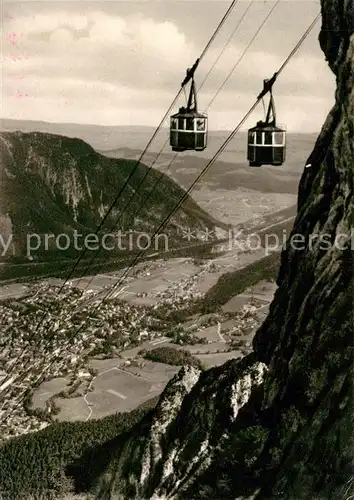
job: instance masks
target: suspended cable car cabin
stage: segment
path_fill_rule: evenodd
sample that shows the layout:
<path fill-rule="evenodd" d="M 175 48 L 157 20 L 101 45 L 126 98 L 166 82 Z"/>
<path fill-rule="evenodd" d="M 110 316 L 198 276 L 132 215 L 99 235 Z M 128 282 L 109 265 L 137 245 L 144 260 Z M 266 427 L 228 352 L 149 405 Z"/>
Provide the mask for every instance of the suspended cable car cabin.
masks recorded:
<path fill-rule="evenodd" d="M 198 112 L 197 107 L 197 99 L 194 78 L 192 77 L 190 92 L 188 100 L 187 107 L 181 107 L 178 112 L 170 117 L 170 144 L 174 152 L 182 152 L 188 150 L 203 151 L 207 145 L 207 115 Z"/>
<path fill-rule="evenodd" d="M 284 163 L 286 154 L 286 132 L 283 128 L 276 126 L 275 106 L 271 88 L 270 86 L 270 100 L 265 121 L 259 121 L 256 126 L 248 130 L 248 145 L 247 158 L 251 167 L 259 167 L 262 165 L 270 165 L 279 166 Z"/>

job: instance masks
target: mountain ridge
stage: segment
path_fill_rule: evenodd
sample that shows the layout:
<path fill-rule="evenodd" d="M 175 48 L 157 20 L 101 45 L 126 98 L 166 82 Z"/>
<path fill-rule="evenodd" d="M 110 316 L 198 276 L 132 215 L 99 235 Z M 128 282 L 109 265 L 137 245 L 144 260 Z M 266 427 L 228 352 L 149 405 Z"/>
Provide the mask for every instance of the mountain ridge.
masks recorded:
<path fill-rule="evenodd" d="M 73 123 L 54 123 L 37 121 L 4 119 L 0 119 L 0 131 L 9 132 L 19 131 L 26 132 L 37 132 L 57 134 L 75 138 L 79 138 L 91 144 L 95 149 L 103 152 L 120 148 L 127 148 L 138 149 L 142 152 L 157 129 L 153 127 L 137 126 L 119 126 L 89 125 Z M 165 144 L 168 139 L 169 130 L 168 126 L 164 126 L 151 144 L 148 150 L 156 152 L 164 148 Z M 232 132 L 228 130 L 209 130 L 209 150 L 213 142 L 221 138 L 225 138 Z M 317 133 L 288 133 L 288 137 L 308 137 L 312 140 L 316 138 Z M 246 144 L 246 130 L 240 130 L 233 140 L 240 141 L 240 143 Z M 207 152 L 206 149 L 203 154 Z"/>
<path fill-rule="evenodd" d="M 115 159 L 108 158 L 95 151 L 93 147 L 82 140 L 38 132 L 25 133 L 21 132 L 0 132 L 0 144 L 2 160 L 1 176 L 2 196 L 0 211 L 2 223 L 13 236 L 13 242 L 17 250 L 17 255 L 24 252 L 23 245 L 29 233 L 43 234 L 71 234 L 76 229 L 90 234 L 94 233 L 119 193 L 119 198 L 115 203 L 100 232 L 114 231 L 114 226 L 118 223 L 117 229 L 145 232 L 151 236 L 186 192 L 163 173 L 139 164 L 135 160 Z M 201 232 L 206 230 L 215 231 L 216 227 L 226 231 L 228 226 L 224 223 L 217 221 L 197 205 L 188 195 L 181 207 L 172 216 L 163 232 L 177 240 L 179 231 L 188 228 L 195 231 L 201 241 Z"/>
<path fill-rule="evenodd" d="M 42 120 L 25 120 L 6 118 L 0 118 L 0 131 L 11 131 L 20 130 L 24 127 L 28 128 L 29 127 L 34 131 L 40 126 L 67 127 L 65 128 L 76 127 L 102 129 L 107 129 L 136 130 L 148 130 L 152 132 L 156 130 L 156 127 L 152 126 L 136 125 L 106 125 L 86 124 L 75 122 L 50 122 Z M 217 130 L 210 129 L 210 132 L 217 134 L 231 133 L 231 129 L 215 129 Z M 317 132 L 303 132 L 299 131 L 297 132 L 293 132 L 294 135 L 298 134 L 301 135 L 311 135 L 318 136 Z M 168 129 L 168 125 L 165 125 L 161 128 Z M 246 133 L 246 130 L 241 130 L 240 133 Z"/>

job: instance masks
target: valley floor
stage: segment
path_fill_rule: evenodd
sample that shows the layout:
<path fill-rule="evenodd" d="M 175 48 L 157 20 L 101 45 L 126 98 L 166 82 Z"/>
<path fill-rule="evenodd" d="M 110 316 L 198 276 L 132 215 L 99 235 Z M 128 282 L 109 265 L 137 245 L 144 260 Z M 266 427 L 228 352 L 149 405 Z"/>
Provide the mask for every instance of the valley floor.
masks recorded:
<path fill-rule="evenodd" d="M 289 205 L 296 204 L 297 198 L 296 194 L 284 193 L 261 193 L 255 190 L 237 188 L 233 190 L 219 188 L 204 183 L 202 188 L 193 193 L 193 197 L 198 204 L 200 206 L 218 220 L 234 225 L 241 223 L 246 220 L 271 214 L 279 210 L 286 209 Z"/>
<path fill-rule="evenodd" d="M 161 336 L 155 339 L 141 343 L 138 347 L 121 352 L 119 357 L 104 359 L 92 359 L 88 365 L 98 372 L 90 381 L 90 390 L 75 398 L 58 398 L 57 403 L 61 410 L 57 418 L 60 421 L 88 420 L 94 418 L 100 418 L 118 412 L 130 411 L 152 398 L 161 393 L 168 381 L 179 371 L 180 367 L 145 360 L 138 353 L 143 349 L 149 350 L 159 346 L 182 347 L 173 343 L 169 337 Z M 189 329 L 194 326 L 193 331 L 197 337 L 206 339 L 207 343 L 197 343 L 193 345 L 184 344 L 182 349 L 186 349 L 202 361 L 206 368 L 222 364 L 229 359 L 242 356 L 250 350 L 252 339 L 256 329 L 266 315 L 276 287 L 275 282 L 262 282 L 230 300 L 222 309 L 226 312 L 240 313 L 234 319 L 221 318 L 219 322 L 211 315 L 200 316 L 193 324 L 182 324 L 182 328 Z M 33 407 L 44 408 L 48 399 L 66 388 L 69 380 L 64 378 L 56 378 L 42 384 L 34 394 Z M 239 348 L 234 348 L 235 338 L 239 344 Z M 210 326 L 203 326 L 209 322 L 215 323 Z"/>
<path fill-rule="evenodd" d="M 265 317 L 276 288 L 274 281 L 259 280 L 229 299 L 222 300 L 217 311 L 209 314 L 192 311 L 196 301 L 203 303 L 204 297 L 219 281 L 221 276 L 243 269 L 253 263 L 262 261 L 268 253 L 279 252 L 281 245 L 267 253 L 265 247 L 255 248 L 248 245 L 244 235 L 224 246 L 224 254 L 209 260 L 179 258 L 140 263 L 121 281 L 124 270 L 71 280 L 58 301 L 58 289 L 62 283 L 60 279 L 43 281 L 38 285 L 14 284 L 0 290 L 3 300 L 0 304 L 5 321 L 10 325 L 7 334 L 13 336 L 3 339 L 6 348 L 0 361 L 4 371 L 0 375 L 0 389 L 6 394 L 1 410 L 3 423 L 1 427 L 2 437 L 6 438 L 45 427 L 52 419 L 62 421 L 88 420 L 119 412 L 129 411 L 159 395 L 180 367 L 148 360 L 140 353 L 142 349 L 149 351 L 163 346 L 187 350 L 207 368 L 224 363 L 228 359 L 241 356 L 250 351 L 253 335 Z M 281 231 L 290 221 L 286 211 L 280 215 L 274 214 L 273 222 L 264 219 L 251 234 L 259 234 L 263 231 Z M 50 363 L 49 375 L 23 407 L 21 398 L 27 386 L 35 381 Z M 21 333 L 27 329 L 41 339 L 34 345 Z M 38 329 L 38 321 L 43 311 L 49 312 L 49 319 Z M 49 328 L 52 332 L 49 343 L 44 341 Z M 21 354 L 22 364 L 16 365 L 15 359 Z M 9 383 L 7 374 L 15 364 Z M 171 311 L 178 315 L 173 319 L 168 318 Z M 109 291 L 110 298 L 101 303 Z M 160 317 L 160 323 L 156 324 L 155 315 Z M 75 340 L 73 333 L 81 329 Z M 183 318 L 178 317 L 180 311 L 184 312 Z M 106 338 L 113 338 L 109 346 Z"/>

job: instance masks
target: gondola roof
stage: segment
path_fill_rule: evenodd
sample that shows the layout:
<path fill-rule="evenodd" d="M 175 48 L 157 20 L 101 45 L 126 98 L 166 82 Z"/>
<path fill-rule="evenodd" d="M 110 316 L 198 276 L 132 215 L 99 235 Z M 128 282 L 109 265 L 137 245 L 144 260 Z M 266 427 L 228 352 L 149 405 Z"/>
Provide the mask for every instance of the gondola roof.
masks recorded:
<path fill-rule="evenodd" d="M 183 108 L 180 108 L 179 112 L 171 116 L 171 118 L 201 118 L 205 119 L 208 117 L 205 115 L 195 111 L 189 112 L 187 112 L 183 111 Z"/>
<path fill-rule="evenodd" d="M 248 132 L 259 131 L 263 131 L 268 132 L 266 131 L 273 132 L 285 132 L 285 129 L 277 126 L 268 124 L 263 122 L 258 122 L 257 125 L 252 128 L 248 129 Z"/>

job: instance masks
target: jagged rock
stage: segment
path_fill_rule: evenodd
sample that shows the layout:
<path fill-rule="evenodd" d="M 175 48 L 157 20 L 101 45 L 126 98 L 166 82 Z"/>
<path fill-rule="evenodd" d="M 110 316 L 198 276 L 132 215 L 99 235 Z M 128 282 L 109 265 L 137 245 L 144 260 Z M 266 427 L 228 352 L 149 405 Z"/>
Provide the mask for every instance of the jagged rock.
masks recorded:
<path fill-rule="evenodd" d="M 119 451 L 119 456 L 133 454 L 136 458 L 130 462 L 130 474 L 125 476 L 120 471 L 118 477 L 116 469 L 111 473 L 115 478 L 114 494 L 123 494 L 123 498 L 152 498 L 156 499 L 180 498 L 193 482 L 197 476 L 207 470 L 224 445 L 229 439 L 238 417 L 249 402 L 254 389 L 261 387 L 268 368 L 251 354 L 241 360 L 231 360 L 221 367 L 202 372 L 192 367 L 183 367 L 169 383 L 161 397 L 152 417 L 144 434 L 144 439 L 134 443 L 134 435 L 130 436 L 123 449 Z M 131 475 L 131 470 L 137 470 L 135 475 Z M 108 476 L 106 483 L 112 479 Z"/>

